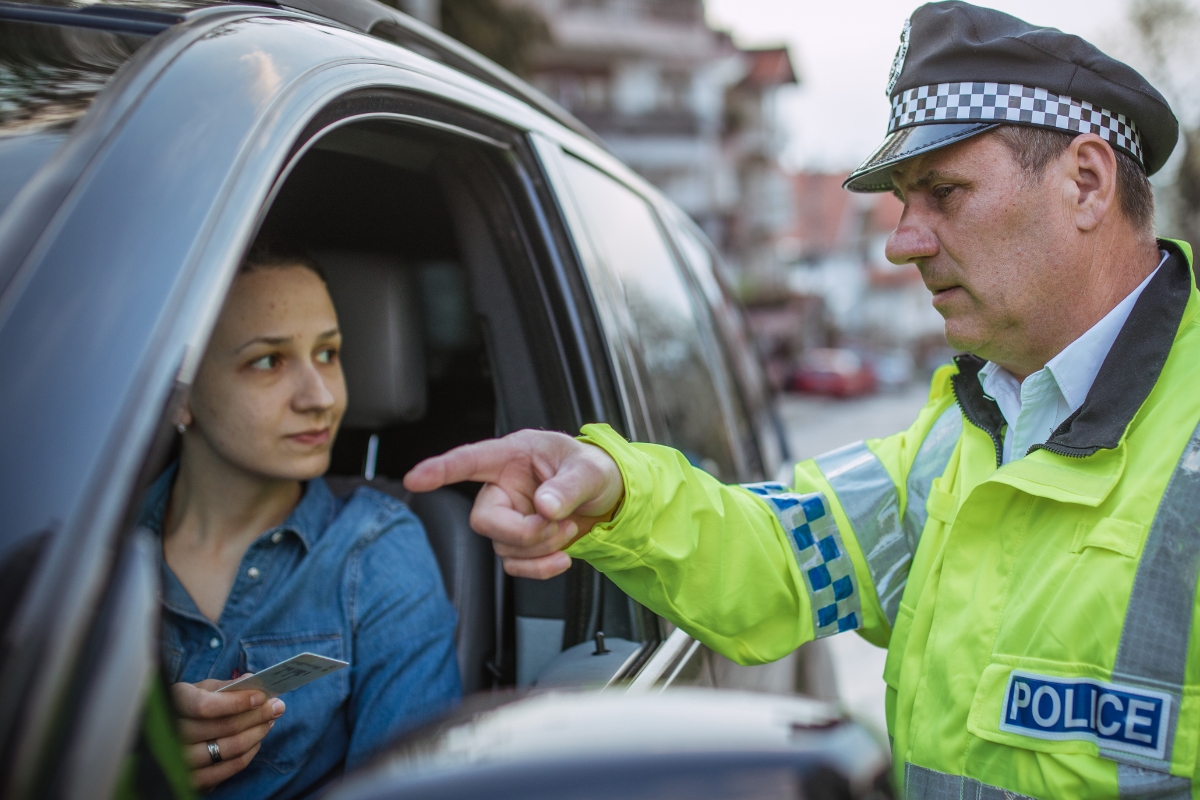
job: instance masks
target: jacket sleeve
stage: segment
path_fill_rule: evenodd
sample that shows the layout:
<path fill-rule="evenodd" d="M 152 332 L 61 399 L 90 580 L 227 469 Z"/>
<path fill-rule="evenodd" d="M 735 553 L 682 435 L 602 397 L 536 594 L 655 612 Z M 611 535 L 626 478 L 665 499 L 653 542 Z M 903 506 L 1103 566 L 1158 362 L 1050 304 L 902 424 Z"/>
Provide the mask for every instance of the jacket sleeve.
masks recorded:
<path fill-rule="evenodd" d="M 771 483 L 728 487 L 689 463 L 681 453 L 664 446 L 627 442 L 606 425 L 585 425 L 581 439 L 601 447 L 616 460 L 625 482 L 625 498 L 617 515 L 573 544 L 566 552 L 585 560 L 610 577 L 625 593 L 720 653 L 742 664 L 764 663 L 781 658 L 808 640 L 855 629 L 870 641 L 886 647 L 891 628 L 884 603 L 901 591 L 914 546 L 901 531 L 907 472 L 930 426 L 947 408 L 948 372 L 936 375 L 929 402 L 911 428 L 890 438 L 861 442 L 796 466 L 794 487 Z M 881 602 L 867 554 L 900 561 L 885 574 L 876 569 L 888 591 Z"/>

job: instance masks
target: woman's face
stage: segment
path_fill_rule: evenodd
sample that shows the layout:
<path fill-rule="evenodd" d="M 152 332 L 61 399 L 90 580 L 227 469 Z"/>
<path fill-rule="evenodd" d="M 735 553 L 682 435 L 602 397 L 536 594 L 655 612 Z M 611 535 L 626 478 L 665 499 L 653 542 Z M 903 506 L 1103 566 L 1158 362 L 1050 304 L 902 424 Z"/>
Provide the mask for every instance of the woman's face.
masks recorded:
<path fill-rule="evenodd" d="M 198 446 L 219 463 L 268 479 L 308 480 L 323 474 L 329 466 L 330 451 L 348 400 L 338 353 L 341 342 L 336 313 L 324 282 L 311 270 L 298 266 L 261 269 L 236 276 L 195 379 L 183 420 L 190 428 L 186 446 Z"/>

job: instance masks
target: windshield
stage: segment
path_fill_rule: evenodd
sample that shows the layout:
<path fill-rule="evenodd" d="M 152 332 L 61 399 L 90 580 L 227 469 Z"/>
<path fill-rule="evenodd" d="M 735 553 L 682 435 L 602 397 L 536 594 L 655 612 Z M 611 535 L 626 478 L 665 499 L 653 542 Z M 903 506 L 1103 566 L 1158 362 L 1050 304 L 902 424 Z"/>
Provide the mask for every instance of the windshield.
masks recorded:
<path fill-rule="evenodd" d="M 116 72 L 149 37 L 92 29 L 0 20 L 0 214 L 8 207 L 21 189 L 37 171 L 58 150 L 77 121 L 87 112 L 95 98 Z"/>

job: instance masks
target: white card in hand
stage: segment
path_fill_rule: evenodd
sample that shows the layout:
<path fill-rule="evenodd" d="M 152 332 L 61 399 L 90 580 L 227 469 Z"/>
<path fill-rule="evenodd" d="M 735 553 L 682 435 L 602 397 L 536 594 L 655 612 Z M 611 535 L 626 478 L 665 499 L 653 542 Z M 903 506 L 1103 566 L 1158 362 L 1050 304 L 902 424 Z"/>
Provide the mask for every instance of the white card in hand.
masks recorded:
<path fill-rule="evenodd" d="M 261 690 L 271 698 L 295 689 L 319 678 L 348 666 L 347 662 L 310 653 L 302 653 L 272 666 L 257 673 L 245 676 L 217 690 L 219 692 L 230 691 Z"/>

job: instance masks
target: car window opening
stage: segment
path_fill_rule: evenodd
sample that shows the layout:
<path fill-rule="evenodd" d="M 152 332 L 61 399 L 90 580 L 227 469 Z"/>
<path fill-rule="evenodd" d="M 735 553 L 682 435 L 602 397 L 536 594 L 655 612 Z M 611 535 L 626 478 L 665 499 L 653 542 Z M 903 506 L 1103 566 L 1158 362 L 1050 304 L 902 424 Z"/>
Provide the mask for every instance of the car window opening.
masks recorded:
<path fill-rule="evenodd" d="M 326 274 L 344 338 L 342 357 L 350 400 L 326 480 L 337 493 L 365 483 L 406 501 L 423 521 L 460 620 L 457 640 L 465 692 L 506 685 L 530 685 L 559 652 L 594 635 L 592 592 L 577 592 L 578 580 L 591 584 L 595 572 L 540 582 L 507 578 L 499 569 L 488 542 L 469 530 L 468 517 L 476 486 L 463 486 L 414 497 L 404 490 L 399 480 L 417 461 L 453 447 L 526 427 L 554 428 L 553 399 L 537 369 L 528 333 L 529 298 L 520 295 L 517 275 L 533 271 L 527 254 L 506 241 L 521 222 L 500 184 L 506 165 L 485 148 L 463 137 L 375 119 L 345 125 L 325 135 L 295 164 L 264 221 L 259 240 L 285 242 L 308 251 Z M 604 592 L 606 635 L 635 641 L 656 637 L 656 630 L 615 586 Z"/>

